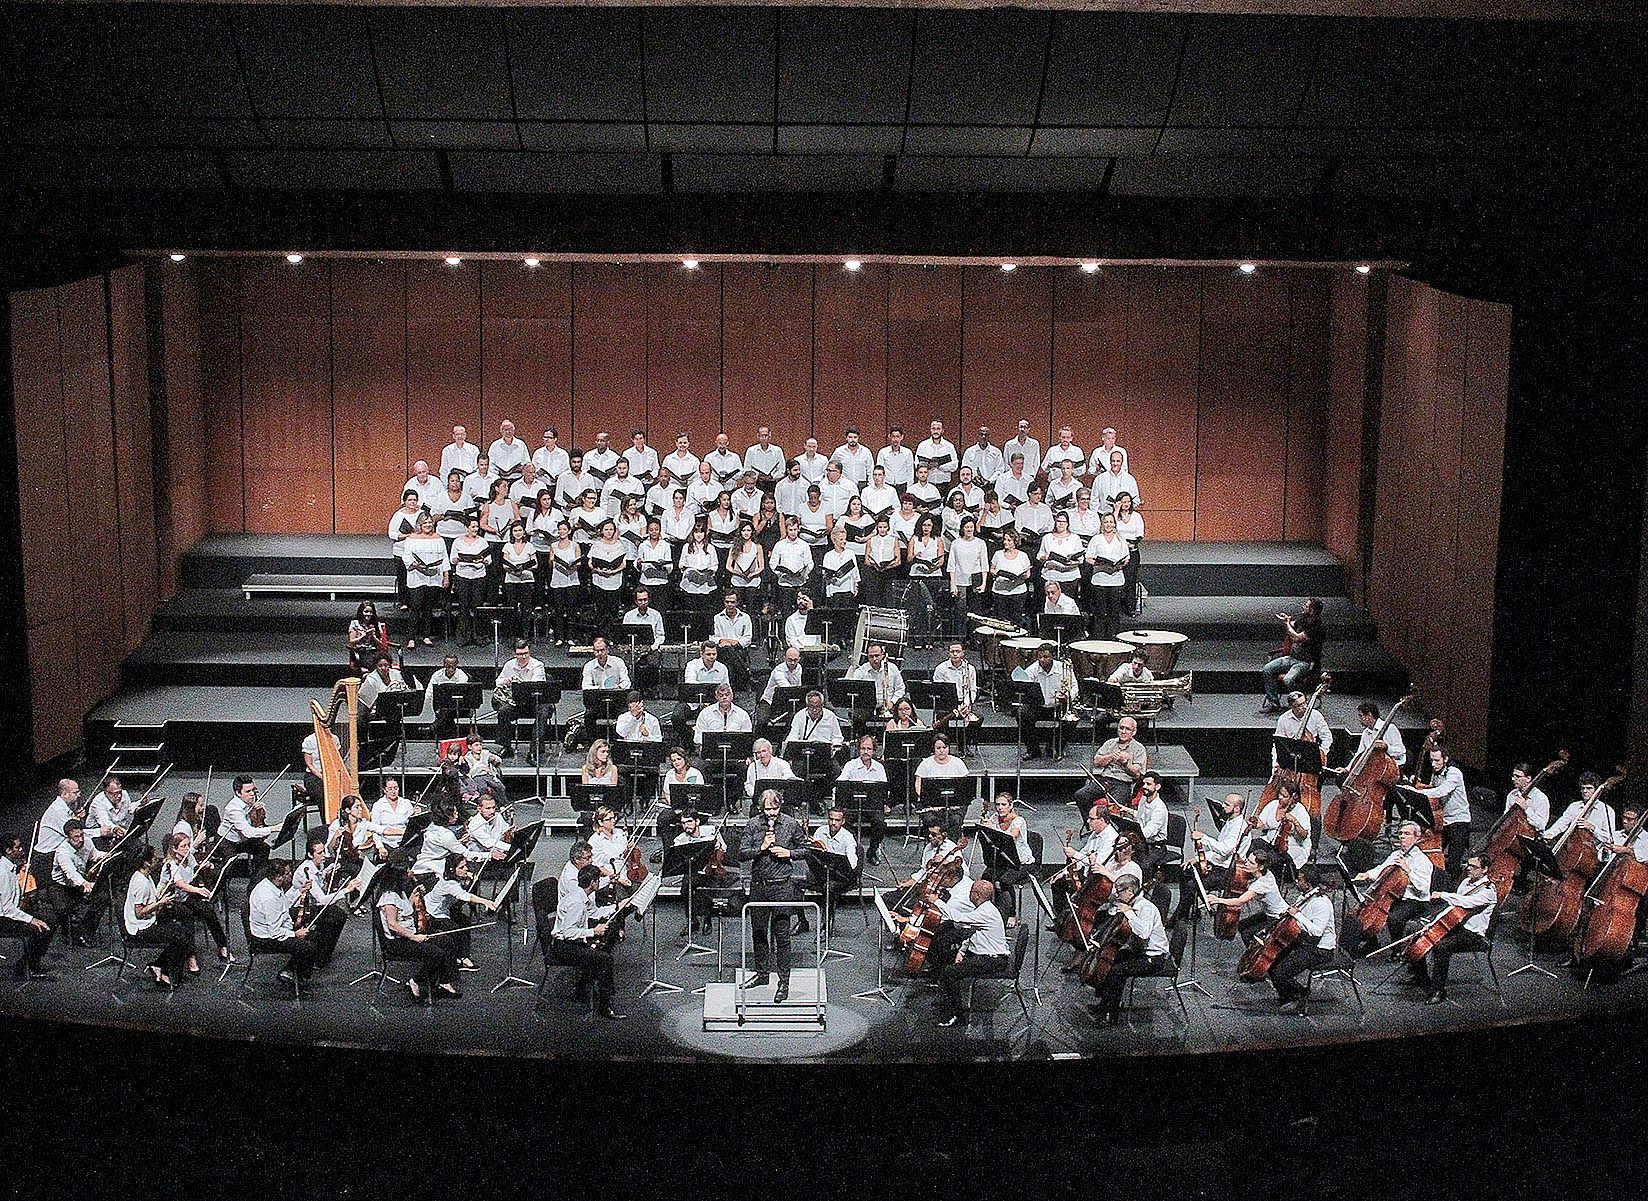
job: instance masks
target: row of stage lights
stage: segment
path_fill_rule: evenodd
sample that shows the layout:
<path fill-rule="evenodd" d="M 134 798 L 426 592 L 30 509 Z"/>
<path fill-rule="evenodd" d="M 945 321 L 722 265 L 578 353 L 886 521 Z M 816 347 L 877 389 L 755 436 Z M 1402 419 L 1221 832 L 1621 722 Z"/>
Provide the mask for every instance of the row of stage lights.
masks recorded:
<path fill-rule="evenodd" d="M 858 272 L 863 266 L 862 260 L 848 259 L 843 261 L 842 266 L 847 272 Z M 1258 264 L 1251 262 L 1245 262 L 1238 265 L 1238 271 L 1244 275 L 1254 275 L 1258 270 Z M 1098 274 L 1101 266 L 1098 262 L 1088 261 L 1079 265 L 1081 271 L 1088 274 Z M 701 264 L 698 259 L 686 258 L 681 260 L 682 267 L 687 270 L 697 270 Z M 302 254 L 294 252 L 285 255 L 286 261 L 293 265 L 301 264 L 305 258 Z M 541 264 L 541 259 L 534 257 L 528 257 L 522 260 L 526 268 L 538 268 Z M 458 256 L 445 256 L 444 263 L 451 267 L 458 267 L 464 261 Z M 1359 264 L 1354 268 L 1357 273 L 1368 276 L 1373 268 L 1368 264 Z M 1011 272 L 1017 269 L 1018 264 L 1011 262 L 1003 262 L 999 265 L 1002 272 Z M 185 262 L 186 254 L 173 252 L 169 257 L 173 263 Z"/>

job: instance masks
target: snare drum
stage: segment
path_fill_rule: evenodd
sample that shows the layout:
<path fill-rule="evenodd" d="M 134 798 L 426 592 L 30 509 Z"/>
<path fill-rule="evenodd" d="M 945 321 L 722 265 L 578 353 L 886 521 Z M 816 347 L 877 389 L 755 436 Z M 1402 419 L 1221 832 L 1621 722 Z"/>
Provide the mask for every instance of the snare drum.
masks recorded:
<path fill-rule="evenodd" d="M 1071 642 L 1068 648 L 1071 654 L 1074 669 L 1078 678 L 1093 678 L 1103 681 L 1107 680 L 1117 667 L 1131 660 L 1132 647 L 1127 643 L 1114 640 L 1090 640 Z"/>
<path fill-rule="evenodd" d="M 1027 668 L 1035 662 L 1038 650 L 1046 640 L 1038 636 L 1028 636 L 1001 640 L 1000 646 L 1000 666 L 1010 671 L 1021 668 Z"/>
<path fill-rule="evenodd" d="M 1119 641 L 1141 649 L 1145 653 L 1147 665 L 1155 676 L 1160 677 L 1172 672 L 1182 648 L 1188 641 L 1188 635 L 1169 631 L 1155 630 L 1136 630 L 1123 632 L 1117 635 Z"/>

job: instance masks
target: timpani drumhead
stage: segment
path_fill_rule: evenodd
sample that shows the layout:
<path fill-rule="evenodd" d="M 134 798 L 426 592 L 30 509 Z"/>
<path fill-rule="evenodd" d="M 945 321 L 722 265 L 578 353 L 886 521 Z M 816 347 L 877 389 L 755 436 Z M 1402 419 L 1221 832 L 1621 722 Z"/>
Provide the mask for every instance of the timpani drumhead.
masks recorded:
<path fill-rule="evenodd" d="M 1068 647 L 1074 662 L 1074 668 L 1079 678 L 1094 678 L 1106 681 L 1117 667 L 1129 661 L 1133 649 L 1130 644 L 1115 640 L 1088 639 L 1072 642 Z"/>
<path fill-rule="evenodd" d="M 1188 641 L 1188 636 L 1177 632 L 1157 630 L 1135 630 L 1123 632 L 1117 635 L 1119 641 L 1138 647 L 1144 651 L 1147 664 L 1153 673 L 1159 677 L 1172 671 L 1182 648 Z"/>
<path fill-rule="evenodd" d="M 1035 661 L 1038 649 L 1046 640 L 1038 636 L 1027 636 L 1003 640 L 1000 645 L 1002 665 L 1007 669 L 1026 668 Z"/>

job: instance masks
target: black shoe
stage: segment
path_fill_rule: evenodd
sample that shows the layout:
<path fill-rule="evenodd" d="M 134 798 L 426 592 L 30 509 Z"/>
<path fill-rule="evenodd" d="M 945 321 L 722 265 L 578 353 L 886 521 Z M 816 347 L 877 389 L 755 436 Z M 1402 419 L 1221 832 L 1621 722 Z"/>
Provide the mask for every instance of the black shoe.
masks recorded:
<path fill-rule="evenodd" d="M 767 983 L 767 973 L 763 972 L 752 972 L 744 979 L 742 987 L 746 990 L 763 986 Z"/>
<path fill-rule="evenodd" d="M 867 863 L 873 866 L 880 864 L 880 856 L 879 849 L 869 851 L 867 858 Z"/>
<path fill-rule="evenodd" d="M 583 1003 L 587 1003 L 589 999 L 589 990 L 587 985 L 582 985 L 574 989 L 571 998 L 576 1002 Z"/>
<path fill-rule="evenodd" d="M 626 1020 L 627 1016 L 613 1009 L 609 1004 L 598 1011 L 600 1017 L 609 1021 L 617 1021 Z"/>
<path fill-rule="evenodd" d="M 810 923 L 804 916 L 798 922 L 795 928 L 795 933 L 801 933 L 810 932 L 811 928 Z"/>
<path fill-rule="evenodd" d="M 965 1015 L 958 1013 L 938 1022 L 937 1025 L 942 1028 L 960 1028 L 965 1029 L 968 1023 Z"/>
<path fill-rule="evenodd" d="M 789 996 L 789 983 L 787 979 L 780 982 L 775 989 L 774 998 L 774 1002 L 783 1002 L 787 1000 Z"/>
<path fill-rule="evenodd" d="M 653 852 L 648 861 L 651 865 L 660 865 L 663 860 L 663 852 L 662 850 Z"/>

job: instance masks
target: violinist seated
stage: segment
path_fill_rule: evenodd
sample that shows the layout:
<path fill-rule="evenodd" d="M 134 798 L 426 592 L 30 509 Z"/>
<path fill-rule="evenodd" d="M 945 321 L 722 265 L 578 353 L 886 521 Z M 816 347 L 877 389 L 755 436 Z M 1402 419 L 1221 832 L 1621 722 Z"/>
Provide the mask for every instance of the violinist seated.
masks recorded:
<path fill-rule="evenodd" d="M 717 863 L 717 850 L 723 862 L 726 852 L 726 845 L 718 830 L 707 824 L 707 815 L 688 810 L 679 815 L 681 827 L 671 842 L 672 847 L 702 842 L 714 843 L 715 849 L 710 852 L 710 857 L 694 876 L 689 886 L 695 888 L 712 886 L 720 883 L 726 874 L 726 868 Z M 701 908 L 695 907 L 691 929 L 682 931 L 682 937 L 711 932 L 712 918 L 706 906 Z"/>
<path fill-rule="evenodd" d="M 457 928 L 469 924 L 468 914 L 459 907 L 472 905 L 495 913 L 500 901 L 479 896 L 469 890 L 476 881 L 463 854 L 449 854 L 444 862 L 442 878 L 424 893 L 423 904 L 428 916 L 431 933 L 459 930 L 439 941 L 451 943 L 451 953 L 459 970 L 476 970 L 470 955 L 472 944 L 471 931 Z"/>
<path fill-rule="evenodd" d="M 1464 920 L 1446 933 L 1423 961 L 1413 965 L 1413 979 L 1425 990 L 1427 1004 L 1436 1005 L 1445 1001 L 1449 962 L 1453 955 L 1461 952 L 1484 951 L 1488 948 L 1487 931 L 1498 900 L 1498 889 L 1488 877 L 1488 860 L 1483 854 L 1472 854 L 1464 862 L 1465 879 L 1458 890 L 1431 893 L 1429 899 L 1441 902 L 1450 909 L 1458 907 L 1467 911 Z"/>
<path fill-rule="evenodd" d="M 489 796 L 497 807 L 507 803 L 507 790 L 501 775 L 502 763 L 500 756 L 486 749 L 481 734 L 472 733 L 467 736 L 465 750 L 458 762 L 461 793 L 466 801 L 474 803 L 483 795 Z"/>
<path fill-rule="evenodd" d="M 1243 938 L 1250 939 L 1282 917 L 1288 908 L 1275 873 L 1281 854 L 1265 843 L 1254 843 L 1240 860 L 1253 874 L 1252 882 L 1244 892 L 1234 897 L 1210 896 L 1209 903 L 1217 907 L 1231 907 L 1239 909 L 1257 901 L 1260 910 L 1240 919 L 1238 929 Z"/>
<path fill-rule="evenodd" d="M 427 827 L 412 871 L 415 877 L 425 881 L 431 889 L 444 873 L 444 864 L 449 855 L 456 854 L 478 861 L 489 859 L 490 853 L 478 847 L 472 848 L 466 847 L 458 832 L 461 822 L 456 803 L 449 797 L 440 797 L 433 802 L 434 818 Z"/>
<path fill-rule="evenodd" d="M 318 952 L 309 927 L 296 925 L 293 914 L 295 895 L 293 891 L 294 866 L 289 860 L 270 860 L 261 879 L 252 889 L 248 901 L 251 951 L 262 954 L 287 956 L 288 962 L 279 977 L 283 982 L 292 983 L 294 972 L 298 981 L 307 981 L 311 975 Z"/>
<path fill-rule="evenodd" d="M 1263 807 L 1256 818 L 1255 830 L 1262 833 L 1275 845 L 1284 813 L 1289 821 L 1285 852 L 1295 868 L 1301 868 L 1310 860 L 1313 846 L 1309 811 L 1302 802 L 1298 784 L 1290 779 L 1283 779 L 1279 784 L 1277 797 Z"/>
<path fill-rule="evenodd" d="M 14 976 L 19 979 L 49 979 L 53 976 L 43 968 L 42 959 L 49 943 L 52 929 L 49 923 L 24 910 L 20 879 L 20 871 L 25 862 L 26 852 L 22 838 L 14 833 L 0 834 L 0 937 L 18 939 L 21 943 L 21 953 L 13 970 Z"/>
<path fill-rule="evenodd" d="M 1404 822 L 1400 828 L 1397 849 L 1372 868 L 1352 878 L 1359 883 L 1377 879 L 1386 868 L 1400 863 L 1408 872 L 1409 882 L 1402 895 L 1391 904 L 1385 930 L 1390 941 L 1403 937 L 1409 923 L 1423 916 L 1424 905 L 1431 895 L 1432 864 L 1430 858 L 1419 848 L 1420 828 L 1415 822 Z M 1364 955 L 1377 941 L 1377 934 L 1364 936 L 1354 910 L 1347 918 L 1341 939 L 1348 953 L 1357 957 Z"/>
<path fill-rule="evenodd" d="M 367 838 L 375 853 L 380 859 L 399 846 L 405 835 L 406 828 L 413 815 L 413 803 L 401 795 L 399 781 L 394 778 L 386 778 L 382 785 L 382 795 L 372 806 L 368 828 Z M 360 841 L 357 826 L 357 842 Z"/>
<path fill-rule="evenodd" d="M 221 962 L 232 962 L 227 935 L 215 906 L 211 904 L 211 890 L 193 882 L 199 867 L 190 834 L 177 830 L 164 840 L 164 857 L 157 882 L 161 891 L 174 897 L 173 915 L 192 928 L 204 924 L 213 937 Z M 191 973 L 199 972 L 198 963 L 192 956 L 186 966 Z"/>
<path fill-rule="evenodd" d="M 950 1007 L 950 1015 L 937 1023 L 942 1027 L 965 1029 L 969 1016 L 962 983 L 970 977 L 999 975 L 1008 965 L 1011 953 L 1002 914 L 994 902 L 995 886 L 987 880 L 977 880 L 970 885 L 966 907 L 947 901 L 939 902 L 948 924 L 952 924 L 963 937 L 953 952 L 937 963 L 936 972 Z"/>
<path fill-rule="evenodd" d="M 544 951 L 550 963 L 580 968 L 580 978 L 573 995 L 576 1000 L 585 1001 L 593 984 L 596 1013 L 609 1020 L 620 1020 L 625 1016 L 612 1009 L 613 981 L 613 954 L 600 942 L 608 932 L 608 923 L 618 912 L 617 906 L 595 904 L 594 895 L 603 878 L 601 871 L 593 863 L 585 863 L 578 871 L 573 888 L 560 887 L 552 934 Z"/>
<path fill-rule="evenodd" d="M 192 928 L 172 915 L 172 897 L 160 895 L 154 880 L 157 856 L 153 846 L 143 843 L 133 851 L 134 870 L 128 882 L 123 918 L 126 940 L 129 944 L 159 948 L 159 954 L 148 970 L 155 985 L 169 989 L 174 987 L 171 977 L 196 957 Z"/>
<path fill-rule="evenodd" d="M 1287 695 L 1287 707 L 1278 719 L 1275 730 L 1275 736 L 1298 740 L 1308 734 L 1311 741 L 1318 743 L 1324 763 L 1333 743 L 1333 733 L 1321 711 L 1311 707 L 1309 697 L 1304 692 L 1294 691 Z M 1279 766 L 1274 744 L 1272 750 L 1272 770 Z"/>
<path fill-rule="evenodd" d="M 1013 857 L 1011 862 L 1000 856 L 988 864 L 982 878 L 989 881 L 995 887 L 998 901 L 997 906 L 1006 918 L 1012 918 L 1016 911 L 1016 899 L 1013 890 L 1029 878 L 1035 860 L 1027 836 L 1027 824 L 1023 816 L 1015 811 L 1015 800 L 1011 794 L 1002 792 L 994 799 L 994 815 L 988 820 L 990 826 L 1013 839 Z"/>
<path fill-rule="evenodd" d="M 326 854 L 331 861 L 357 867 L 371 848 L 375 826 L 370 820 L 368 808 L 360 797 L 352 795 L 342 799 L 338 816 L 326 827 Z"/>
<path fill-rule="evenodd" d="M 1203 887 L 1210 896 L 1228 887 L 1236 859 L 1246 853 L 1250 837 L 1250 826 L 1244 815 L 1245 799 L 1242 794 L 1233 792 L 1213 804 L 1212 812 L 1218 824 L 1216 832 L 1209 834 L 1194 829 L 1190 835 L 1199 860 L 1205 857 L 1209 869 L 1202 876 Z M 1168 920 L 1170 929 L 1187 918 L 1199 897 L 1193 882 L 1186 876 L 1182 882 L 1178 903 L 1173 914 Z"/>
<path fill-rule="evenodd" d="M 1079 847 L 1068 843 L 1062 848 L 1066 863 L 1065 869 L 1053 878 L 1052 888 L 1055 913 L 1062 915 L 1069 910 L 1071 900 L 1079 886 L 1073 877 L 1083 878 L 1102 867 L 1110 867 L 1118 840 L 1118 831 L 1103 803 L 1091 803 L 1087 808 L 1085 839 Z M 1056 922 L 1048 926 L 1048 931 L 1058 933 L 1059 927 Z"/>
<path fill-rule="evenodd" d="M 1139 884 L 1131 878 L 1117 880 L 1112 906 L 1114 913 L 1126 917 L 1131 932 L 1126 942 L 1117 952 L 1115 960 L 1099 989 L 1099 1024 L 1113 1026 L 1118 1024 L 1123 993 L 1130 978 L 1160 974 L 1167 966 L 1170 946 L 1168 934 L 1158 908 L 1141 892 Z"/>
<path fill-rule="evenodd" d="M 829 894 L 830 912 L 825 915 L 827 926 L 833 928 L 836 907 L 839 903 L 842 892 L 857 885 L 859 877 L 859 860 L 857 838 L 846 825 L 846 812 L 841 806 L 831 805 L 827 812 L 825 823 L 812 831 L 811 842 L 814 848 L 845 857 L 850 875 L 847 880 L 838 879 L 831 883 Z M 824 876 L 818 865 L 809 861 L 810 886 L 822 893 L 826 891 Z"/>
<path fill-rule="evenodd" d="M 89 836 L 98 850 L 107 850 L 127 832 L 135 815 L 136 799 L 124 789 L 121 780 L 115 776 L 110 776 L 101 792 L 91 799 L 84 819 Z"/>
<path fill-rule="evenodd" d="M 361 891 L 358 874 L 352 872 L 341 888 L 330 891 L 326 888 L 328 871 L 326 834 L 314 833 L 307 841 L 305 859 L 297 865 L 293 875 L 292 900 L 299 913 L 299 919 L 311 928 L 310 940 L 315 948 L 314 969 L 323 970 L 329 965 L 347 918 L 349 900 Z"/>
<path fill-rule="evenodd" d="M 1561 839 L 1574 826 L 1591 833 L 1596 839 L 1599 846 L 1614 844 L 1618 836 L 1612 808 L 1605 800 L 1595 800 L 1602 784 L 1602 778 L 1594 772 L 1584 772 L 1579 777 L 1580 800 L 1571 803 L 1558 818 L 1547 827 L 1545 834 L 1547 841 L 1553 843 Z"/>
<path fill-rule="evenodd" d="M 72 818 L 64 824 L 64 840 L 59 844 L 53 857 L 47 894 L 54 929 L 75 946 L 89 946 L 88 932 L 96 928 L 98 913 L 97 909 L 88 909 L 82 921 L 79 914 L 96 885 L 90 874 L 96 865 L 108 857 L 92 846 L 80 819 Z"/>
<path fill-rule="evenodd" d="M 233 796 L 224 809 L 220 826 L 223 858 L 228 858 L 242 854 L 248 854 L 248 879 L 260 879 L 269 860 L 270 840 L 279 833 L 279 827 L 268 824 L 251 775 L 238 775 L 233 782 Z M 262 816 L 262 823 L 253 819 Z"/>
<path fill-rule="evenodd" d="M 1088 781 L 1077 791 L 1075 799 L 1084 807 L 1103 796 L 1117 803 L 1130 804 L 1142 777 L 1148 767 L 1148 754 L 1143 744 L 1137 741 L 1137 723 L 1132 717 L 1123 717 L 1118 720 L 1116 736 L 1105 741 L 1093 755 L 1092 766 L 1097 779 Z"/>
<path fill-rule="evenodd" d="M 419 970 L 406 982 L 413 1000 L 434 999 L 435 989 L 454 997 L 462 995 L 456 983 L 458 970 L 450 938 L 430 938 L 430 931 L 420 928 L 429 924 L 423 885 L 414 883 L 412 873 L 399 869 L 389 869 L 395 874 L 379 897 L 377 918 L 383 937 L 385 959 L 417 962 Z"/>
<path fill-rule="evenodd" d="M 1326 877 L 1318 881 L 1317 874 L 1326 870 L 1301 864 L 1298 874 L 1298 886 L 1302 891 L 1302 899 L 1286 911 L 1297 918 L 1301 936 L 1271 964 L 1268 976 L 1282 1006 L 1296 1002 L 1300 1013 L 1304 1012 L 1306 990 L 1300 981 L 1313 969 L 1326 966 L 1332 962 L 1338 941 L 1331 898 L 1325 893 L 1309 894 L 1316 888 L 1326 883 Z"/>
<path fill-rule="evenodd" d="M 486 854 L 477 878 L 484 878 L 508 855 L 516 828 L 502 816 L 494 799 L 489 794 L 479 797 L 478 811 L 469 819 L 465 829 L 465 839 L 469 844 L 470 854 L 478 856 L 482 851 Z"/>

